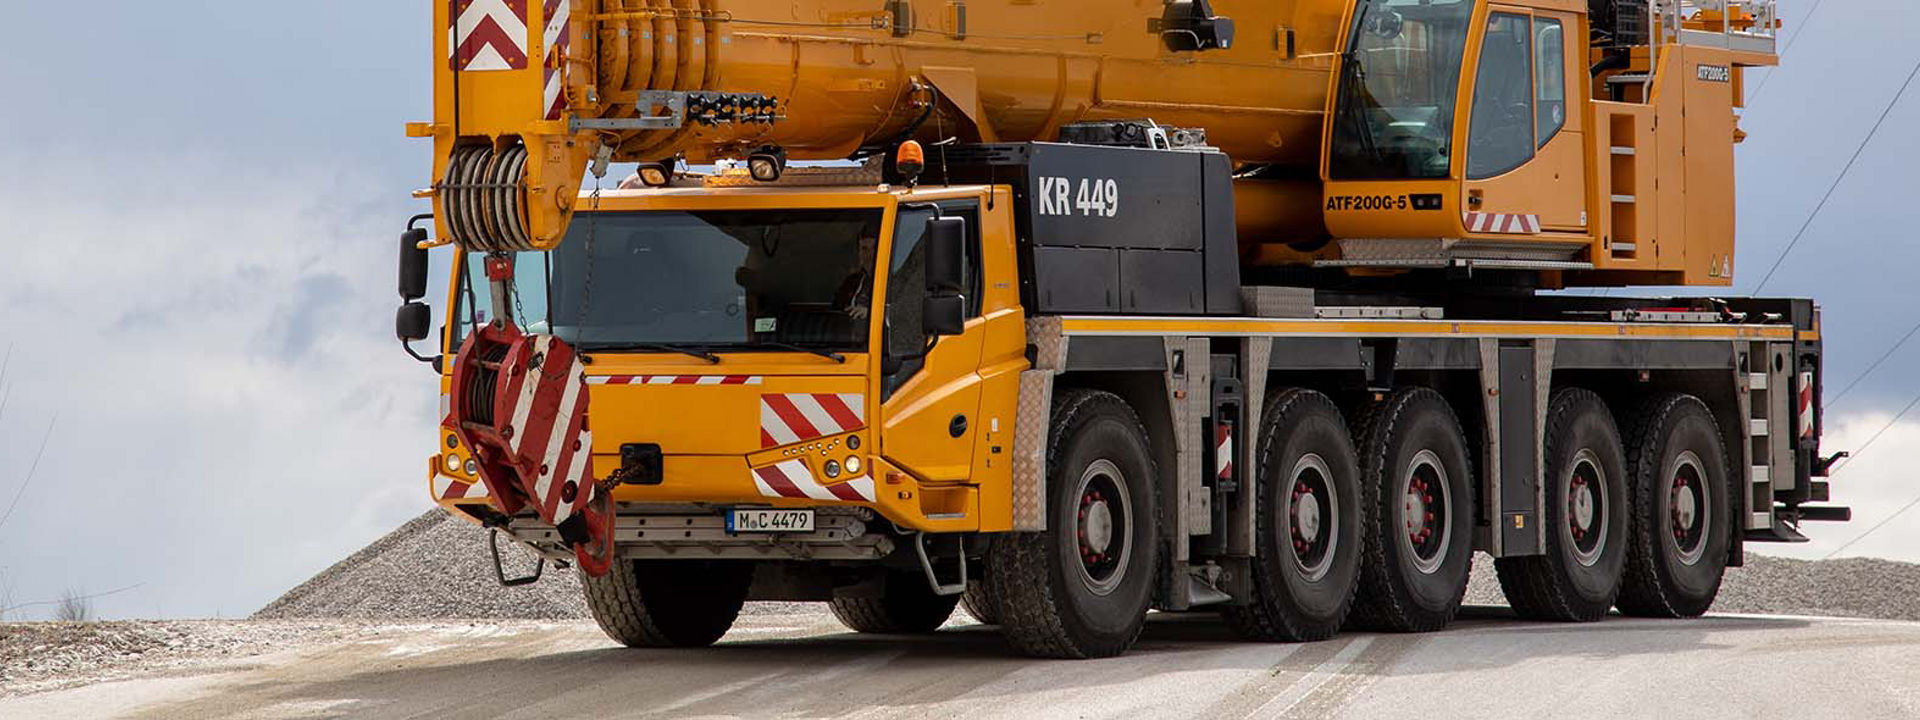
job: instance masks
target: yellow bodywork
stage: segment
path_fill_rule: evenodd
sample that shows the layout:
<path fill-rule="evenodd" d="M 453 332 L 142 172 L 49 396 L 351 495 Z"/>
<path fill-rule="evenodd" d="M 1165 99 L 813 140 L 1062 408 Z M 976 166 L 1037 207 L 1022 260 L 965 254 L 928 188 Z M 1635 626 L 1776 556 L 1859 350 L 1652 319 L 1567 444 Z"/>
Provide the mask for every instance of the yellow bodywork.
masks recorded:
<path fill-rule="evenodd" d="M 820 478 L 824 461 L 860 457 L 863 470 L 822 484 L 872 478 L 875 501 L 835 503 L 870 507 L 904 527 L 934 532 L 1003 531 L 1011 528 L 1011 458 L 1018 373 L 1027 369 L 1025 319 L 1019 304 L 1009 189 L 998 187 L 990 204 L 984 186 L 891 192 L 868 187 L 626 190 L 581 197 L 582 211 L 851 208 L 872 207 L 886 209 L 880 237 L 893 237 L 894 209 L 901 203 L 968 198 L 980 200 L 983 285 L 980 317 L 969 320 L 963 334 L 940 339 L 919 370 L 881 405 L 880 353 L 849 353 L 843 363 L 805 353 L 720 353 L 719 364 L 677 354 L 592 353 L 588 379 L 639 376 L 724 376 L 753 378 L 752 384 L 590 384 L 588 393 L 596 474 L 604 477 L 620 465 L 620 445 L 633 442 L 659 443 L 664 454 L 664 481 L 658 485 L 618 485 L 613 500 L 625 503 L 699 503 L 793 507 L 820 505 L 820 500 L 766 497 L 756 485 L 751 469 L 798 457 Z M 864 397 L 864 426 L 763 450 L 760 436 L 762 395 L 795 393 L 853 395 Z M 883 242 L 874 279 L 873 307 L 885 308 L 890 246 Z M 955 416 L 967 416 L 969 429 L 956 438 L 948 429 Z M 434 471 L 465 483 L 473 479 L 434 463 Z M 869 347 L 881 347 L 881 326 L 869 326 Z M 859 437 L 859 449 L 848 449 L 847 437 Z M 435 498 L 450 508 L 461 502 Z"/>

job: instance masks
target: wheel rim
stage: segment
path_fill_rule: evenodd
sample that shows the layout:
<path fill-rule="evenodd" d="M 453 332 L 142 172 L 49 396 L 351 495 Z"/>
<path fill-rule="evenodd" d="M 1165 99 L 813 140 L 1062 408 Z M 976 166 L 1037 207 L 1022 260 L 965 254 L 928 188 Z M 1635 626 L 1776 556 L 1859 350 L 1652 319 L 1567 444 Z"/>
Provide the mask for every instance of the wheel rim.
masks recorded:
<path fill-rule="evenodd" d="M 1592 566 L 1597 563 L 1608 540 L 1611 508 L 1608 504 L 1607 491 L 1611 482 L 1599 463 L 1597 454 L 1590 449 L 1583 449 L 1576 453 L 1564 479 L 1567 524 L 1563 529 L 1563 537 L 1572 549 L 1575 558 L 1582 566 Z"/>
<path fill-rule="evenodd" d="M 1416 569 L 1423 574 L 1434 574 L 1447 558 L 1451 536 L 1450 516 L 1452 505 L 1447 473 L 1437 454 L 1430 450 L 1421 450 L 1414 457 L 1398 485 L 1401 530 L 1399 540 L 1402 550 L 1408 555 Z"/>
<path fill-rule="evenodd" d="M 1706 550 L 1708 531 L 1712 526 L 1712 504 L 1707 496 L 1708 491 L 1704 464 L 1696 453 L 1684 450 L 1675 460 L 1668 473 L 1665 491 L 1668 499 L 1668 511 L 1664 520 L 1671 541 L 1679 559 L 1684 564 L 1691 565 L 1701 560 Z"/>
<path fill-rule="evenodd" d="M 1075 526 L 1079 574 L 1083 583 L 1096 595 L 1107 595 L 1119 586 L 1126 574 L 1131 552 L 1131 503 L 1124 476 L 1112 461 L 1100 459 L 1091 463 L 1078 481 L 1075 494 L 1078 498 Z"/>
<path fill-rule="evenodd" d="M 1291 472 L 1285 514 L 1288 520 L 1288 539 L 1293 551 L 1293 559 L 1299 571 L 1308 581 L 1317 581 L 1326 575 L 1336 554 L 1339 531 L 1339 501 L 1331 487 L 1332 472 L 1323 457 L 1311 453 L 1300 457 Z"/>

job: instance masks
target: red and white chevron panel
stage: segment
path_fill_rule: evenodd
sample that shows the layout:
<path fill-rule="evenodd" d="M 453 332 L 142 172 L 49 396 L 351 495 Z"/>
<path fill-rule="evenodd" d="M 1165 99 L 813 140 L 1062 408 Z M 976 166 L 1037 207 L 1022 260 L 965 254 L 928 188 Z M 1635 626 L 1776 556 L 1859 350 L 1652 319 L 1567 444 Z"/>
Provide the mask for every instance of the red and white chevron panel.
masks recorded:
<path fill-rule="evenodd" d="M 804 461 L 792 458 L 769 466 L 752 469 L 755 485 L 764 497 L 799 498 L 828 501 L 873 502 L 876 496 L 873 477 L 866 475 L 843 482 L 823 485 L 816 480 Z"/>
<path fill-rule="evenodd" d="M 454 23 L 449 30 L 449 58 L 454 70 L 461 71 L 521 70 L 527 67 L 527 49 L 526 0 L 451 0 Z"/>
<path fill-rule="evenodd" d="M 586 426 L 587 396 L 579 379 L 585 369 L 578 355 L 565 345 L 556 346 L 552 335 L 530 335 L 531 353 L 512 355 L 501 371 L 514 380 L 511 427 L 519 430 L 510 438 L 515 456 L 540 459 L 530 496 L 543 507 L 542 516 L 557 526 L 586 505 L 596 481 L 591 472 L 591 436 Z M 525 366 L 531 356 L 545 358 L 545 363 L 566 362 L 568 367 L 563 373 L 550 375 L 544 366 Z M 563 502 L 564 487 L 571 483 L 575 489 L 572 502 Z M 557 403 L 540 395 L 553 393 L 559 384 Z"/>
<path fill-rule="evenodd" d="M 543 15 L 547 20 L 543 36 L 543 45 L 546 49 L 546 56 L 543 62 L 545 70 L 544 100 L 547 120 L 557 120 L 569 104 L 564 89 L 564 77 L 566 73 L 566 59 L 572 33 L 569 23 L 571 0 L 544 0 Z"/>
<path fill-rule="evenodd" d="M 1231 426 L 1220 422 L 1217 426 L 1216 451 L 1216 466 L 1218 470 L 1217 477 L 1222 480 L 1230 480 L 1233 467 L 1233 446 Z"/>
<path fill-rule="evenodd" d="M 432 492 L 435 499 L 441 501 L 448 501 L 487 498 L 487 492 L 483 483 L 477 481 L 469 483 L 445 475 L 435 474 L 432 483 Z"/>
<path fill-rule="evenodd" d="M 864 425 L 864 394 L 840 394 L 770 393 L 761 395 L 760 424 L 762 448 L 776 447 L 854 430 Z"/>
<path fill-rule="evenodd" d="M 1538 215 L 1465 212 L 1462 217 L 1468 231 L 1474 233 L 1503 234 L 1538 234 L 1542 231 Z"/>
<path fill-rule="evenodd" d="M 1815 420 L 1813 400 L 1814 392 L 1813 374 L 1809 371 L 1800 373 L 1799 378 L 1797 398 L 1797 405 L 1799 428 L 1798 433 L 1801 438 L 1810 438 L 1813 434 L 1815 426 Z"/>
<path fill-rule="evenodd" d="M 728 375 L 613 375 L 590 377 L 586 379 L 589 384 L 602 385 L 763 385 L 763 378 L 758 376 Z"/>

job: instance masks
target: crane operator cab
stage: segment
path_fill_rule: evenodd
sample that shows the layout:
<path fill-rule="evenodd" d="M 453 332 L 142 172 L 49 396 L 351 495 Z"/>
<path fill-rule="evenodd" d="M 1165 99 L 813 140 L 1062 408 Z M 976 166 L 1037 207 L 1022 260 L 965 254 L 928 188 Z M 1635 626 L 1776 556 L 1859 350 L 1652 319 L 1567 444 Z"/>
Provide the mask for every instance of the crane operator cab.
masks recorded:
<path fill-rule="evenodd" d="M 1623 3 L 1550 0 L 1492 3 L 1469 0 L 1358 0 L 1349 16 L 1331 93 L 1322 171 L 1326 219 L 1340 256 L 1319 260 L 1319 265 L 1387 269 L 1458 267 L 1541 270 L 1604 285 L 1609 270 L 1654 271 L 1667 281 L 1725 285 L 1731 282 L 1732 154 L 1741 67 L 1774 64 L 1771 28 L 1759 28 L 1753 12 L 1771 13 L 1770 3 L 1667 3 Z M 1651 163 L 1677 171 L 1661 175 L 1687 178 L 1657 189 L 1635 183 L 1655 174 Z M 1765 45 L 1741 45 L 1734 36 L 1766 38 Z M 1669 253 L 1653 247 L 1664 239 Z"/>

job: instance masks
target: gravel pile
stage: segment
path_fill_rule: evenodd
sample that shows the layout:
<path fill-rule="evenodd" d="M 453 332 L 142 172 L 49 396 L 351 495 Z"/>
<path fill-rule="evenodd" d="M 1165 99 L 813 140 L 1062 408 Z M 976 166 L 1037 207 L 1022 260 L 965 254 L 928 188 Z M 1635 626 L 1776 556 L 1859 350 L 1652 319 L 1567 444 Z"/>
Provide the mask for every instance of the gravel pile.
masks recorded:
<path fill-rule="evenodd" d="M 1765 556 L 1749 552 L 1745 567 L 1728 569 L 1714 607 L 1713 612 L 1854 617 L 1920 621 L 1920 565 L 1875 559 L 1853 558 L 1823 561 L 1809 561 Z M 1506 605 L 1490 555 L 1477 554 L 1466 596 L 1467 604 Z"/>
<path fill-rule="evenodd" d="M 178 670 L 224 659 L 249 657 L 348 637 L 363 632 L 363 628 L 339 622 L 284 621 L 244 622 L 205 620 L 201 621 L 145 621 L 0 623 L 0 697 L 46 691 L 104 680 Z"/>
<path fill-rule="evenodd" d="M 498 585 L 485 544 L 487 531 L 435 509 L 414 519 L 273 601 L 252 617 L 272 619 L 483 619 L 571 620 L 591 618 L 581 598 L 577 574 L 550 567 L 541 582 L 510 589 Z M 1814 562 L 1749 554 L 1746 567 L 1729 569 L 1714 610 L 1718 612 L 1866 617 L 1920 621 L 1920 565 L 1871 559 L 1848 559 Z M 1465 601 L 1471 605 L 1505 605 L 1491 557 L 1478 554 Z M 799 603 L 749 603 L 744 614 L 768 614 L 824 610 L 819 605 Z M 503 552 L 513 564 L 509 572 L 530 570 L 531 562 L 515 547 L 503 543 Z"/>
<path fill-rule="evenodd" d="M 422 619 L 482 618 L 546 620 L 589 618 L 575 572 L 548 566 L 540 582 L 510 588 L 499 585 L 486 544 L 488 531 L 434 508 L 330 567 L 263 607 L 252 616 L 257 619 L 294 618 Z M 502 555 L 507 561 L 510 576 L 531 571 L 534 564 L 526 553 L 502 539 Z"/>

